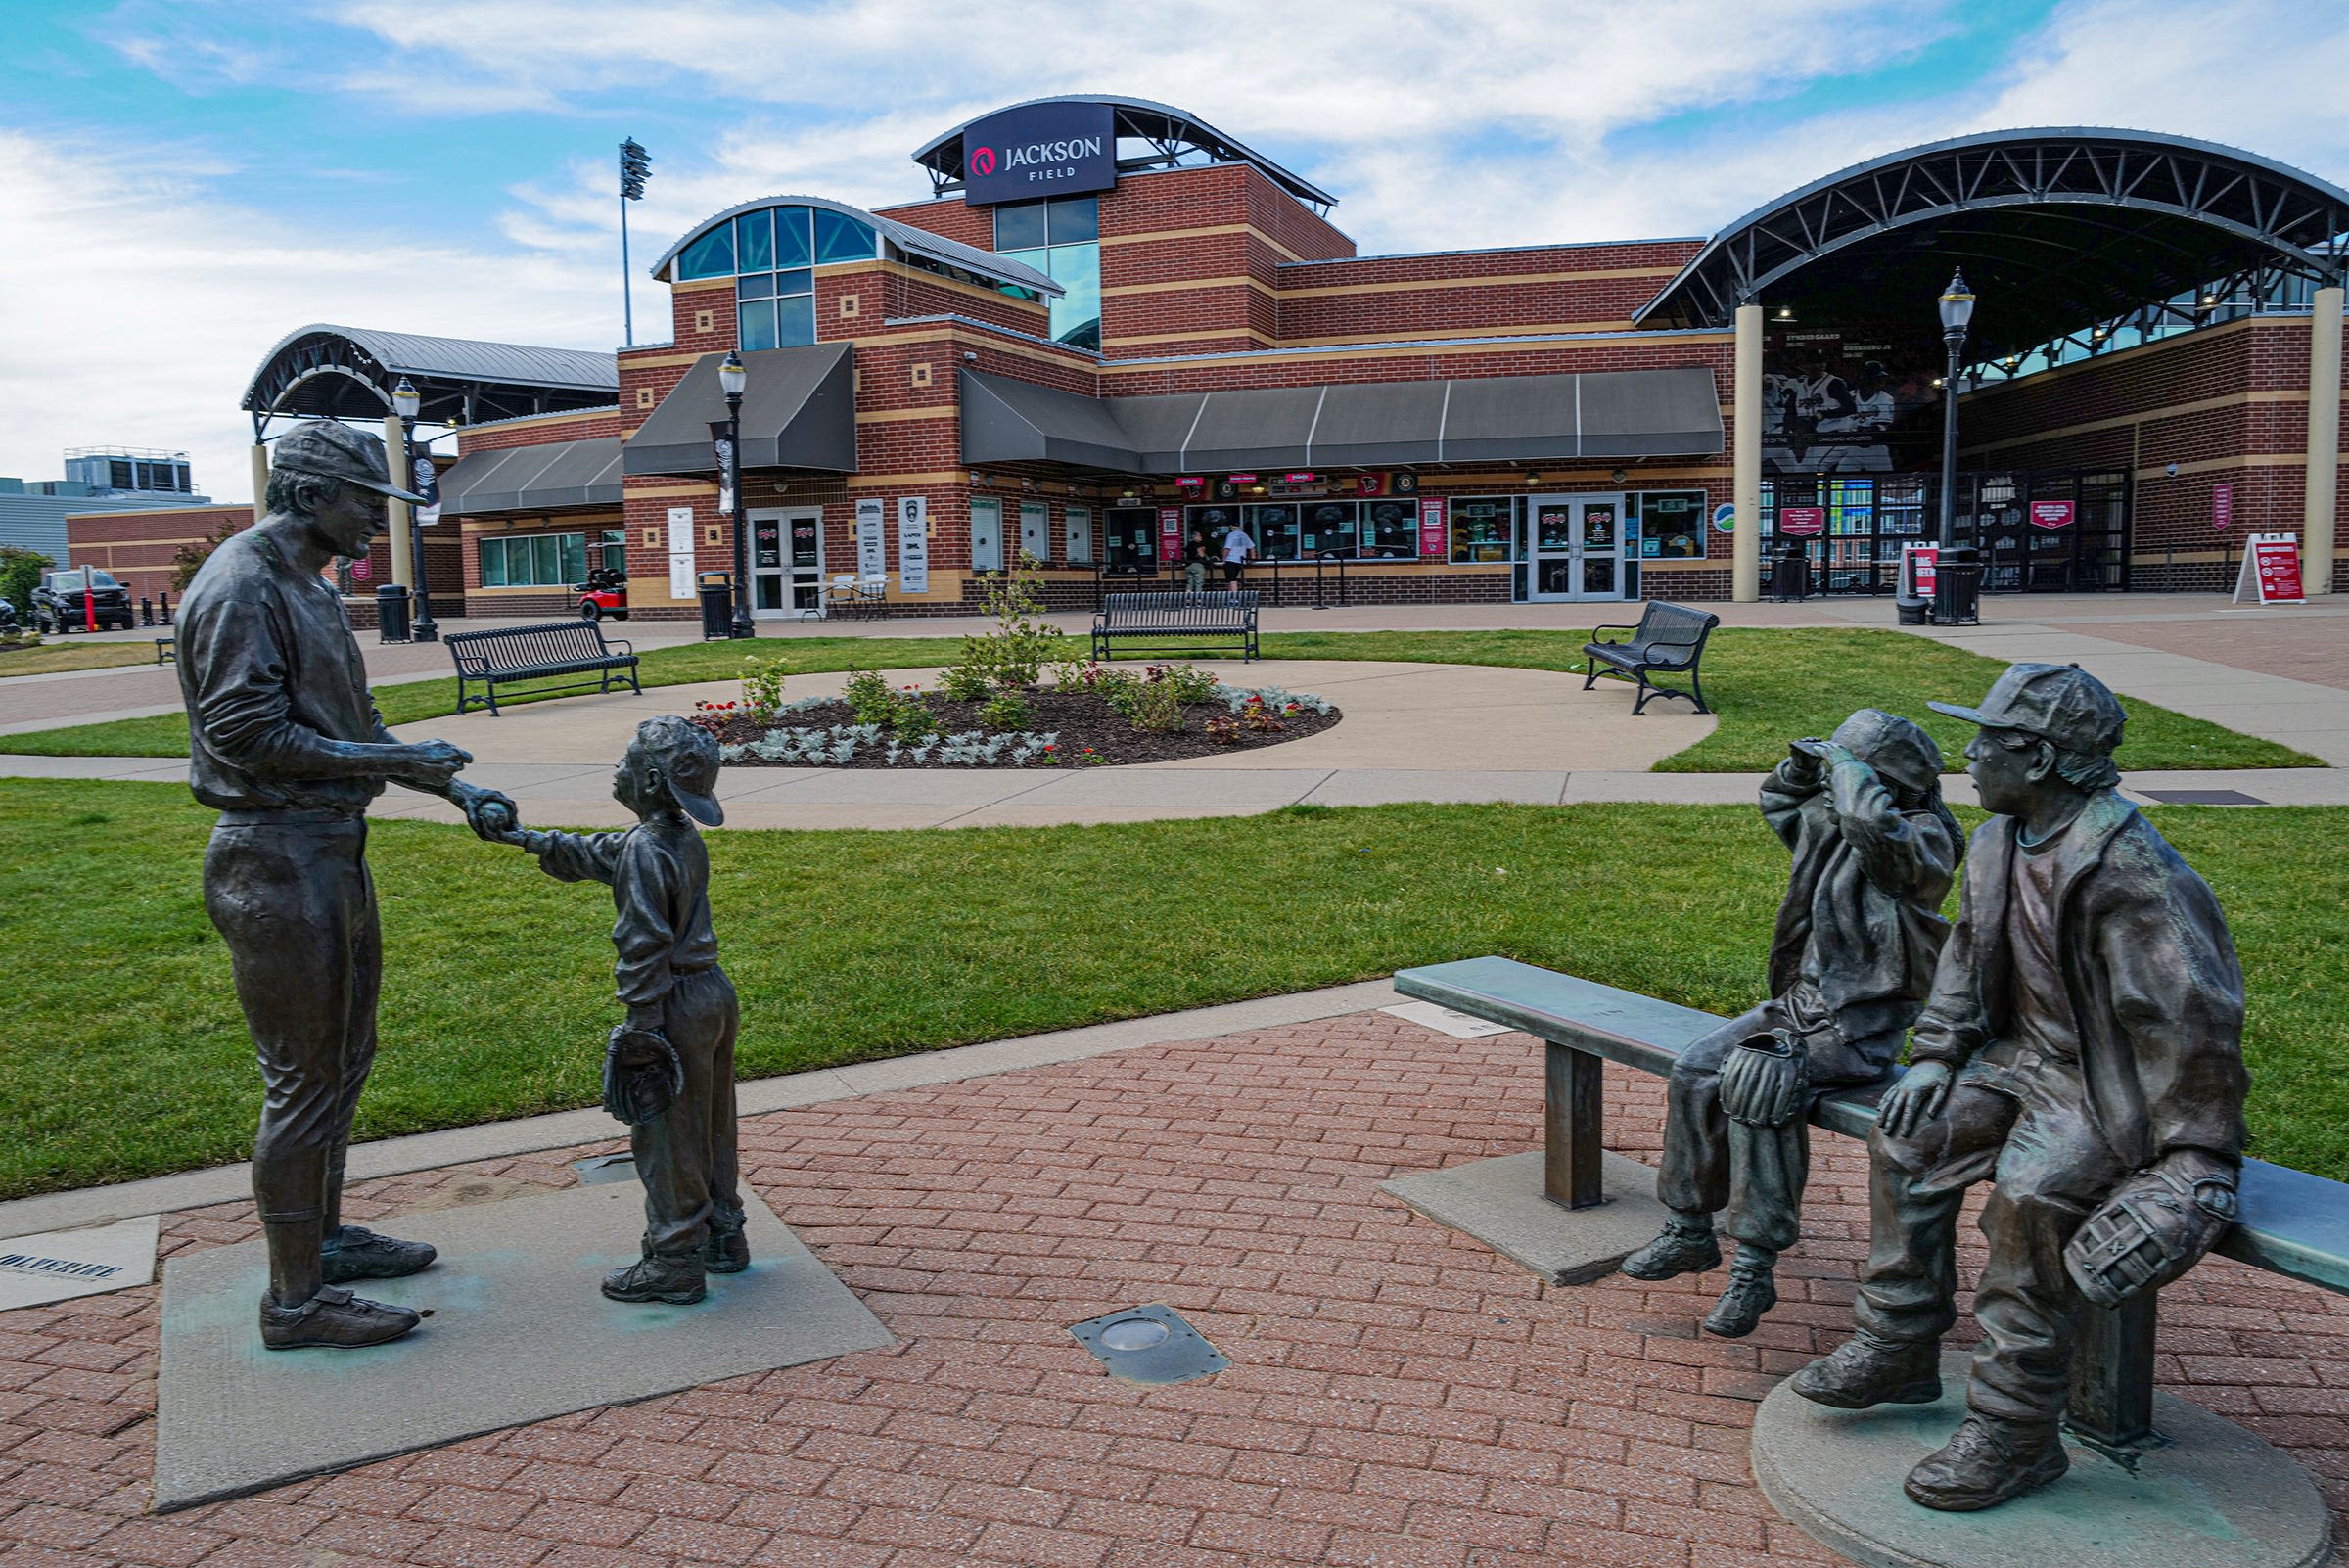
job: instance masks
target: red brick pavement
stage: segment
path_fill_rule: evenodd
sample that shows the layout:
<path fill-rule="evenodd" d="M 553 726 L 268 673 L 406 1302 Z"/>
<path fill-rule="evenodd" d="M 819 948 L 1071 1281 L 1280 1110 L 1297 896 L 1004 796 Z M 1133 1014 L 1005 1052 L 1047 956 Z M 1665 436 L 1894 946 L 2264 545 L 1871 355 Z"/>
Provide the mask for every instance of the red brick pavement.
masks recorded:
<path fill-rule="evenodd" d="M 1864 1228 L 1861 1150 L 1822 1134 L 1808 1241 L 1782 1265 L 1787 1300 L 1752 1340 L 1730 1344 L 1695 1334 L 1708 1281 L 1550 1288 L 1375 1192 L 1389 1175 L 1529 1147 L 1540 1112 L 1539 1049 L 1521 1035 L 1460 1042 L 1373 1013 L 758 1118 L 744 1128 L 746 1162 L 758 1190 L 900 1337 L 897 1347 L 554 1420 L 162 1518 L 147 1517 L 159 1294 L 153 1287 L 0 1314 L 0 1563 L 278 1568 L 391 1562 L 449 1568 L 658 1568 L 701 1564 L 916 1568 L 978 1562 L 1078 1568 L 1514 1568 L 1539 1562 L 1706 1568 L 1836 1560 L 1773 1514 L 1753 1487 L 1743 1452 L 1754 1406 L 1775 1379 L 1843 1335 Z M 2349 1503 L 2349 1301 L 2220 1262 L 2169 1292 L 2160 1365 L 2166 1385 L 2292 1450 L 2341 1508 Z M 1073 1343 L 1065 1324 L 1153 1299 L 1181 1309 L 1235 1363 L 1213 1379 L 1146 1392 L 1115 1382 Z M 357 1216 L 570 1183 L 570 1152 L 372 1183 Z M 1617 1146 L 1653 1151 L 1662 1114 L 1656 1081 L 1609 1072 Z M 166 1252 L 237 1241 L 253 1232 L 249 1208 L 228 1206 L 166 1219 Z"/>

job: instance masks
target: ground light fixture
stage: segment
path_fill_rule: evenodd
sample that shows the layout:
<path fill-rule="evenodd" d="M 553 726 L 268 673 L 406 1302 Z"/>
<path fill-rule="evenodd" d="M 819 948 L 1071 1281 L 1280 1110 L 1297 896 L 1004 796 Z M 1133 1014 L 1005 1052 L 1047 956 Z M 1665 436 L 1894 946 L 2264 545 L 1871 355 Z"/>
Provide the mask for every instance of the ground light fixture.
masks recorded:
<path fill-rule="evenodd" d="M 729 634 L 736 639 L 754 636 L 749 592 L 749 553 L 747 531 L 743 525 L 740 489 L 740 411 L 747 381 L 747 369 L 737 349 L 730 349 L 719 367 L 718 377 L 726 401 L 727 412 L 720 448 L 720 510 L 727 515 L 733 533 L 734 574 L 733 614 Z"/>
<path fill-rule="evenodd" d="M 438 626 L 431 614 L 422 529 L 411 505 L 408 530 L 414 597 L 414 612 L 410 627 L 410 640 L 417 642 L 438 641 Z M 414 442 L 414 426 L 421 407 L 421 395 L 404 375 L 392 390 L 392 402 L 402 431 L 402 465 L 411 465 Z"/>
<path fill-rule="evenodd" d="M 1953 542 L 1955 476 L 1958 446 L 1958 423 L 1957 410 L 1961 351 L 1977 298 L 1968 288 L 1960 271 L 1955 272 L 1950 285 L 1937 301 L 1948 356 L 1947 374 L 1944 383 L 1944 435 L 1937 542 L 1946 549 Z"/>

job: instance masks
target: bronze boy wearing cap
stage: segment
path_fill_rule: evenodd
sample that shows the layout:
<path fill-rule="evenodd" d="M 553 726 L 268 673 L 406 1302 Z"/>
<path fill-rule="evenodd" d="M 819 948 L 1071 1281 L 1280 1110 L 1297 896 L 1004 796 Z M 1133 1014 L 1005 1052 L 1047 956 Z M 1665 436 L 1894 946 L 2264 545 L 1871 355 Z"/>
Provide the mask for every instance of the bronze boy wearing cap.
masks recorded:
<path fill-rule="evenodd" d="M 1770 956 L 1771 999 L 1685 1047 L 1671 1076 L 1658 1196 L 1674 1213 L 1663 1233 L 1621 1265 L 1633 1278 L 1662 1279 L 1720 1266 L 1713 1215 L 1727 1207 L 1728 1232 L 1739 1242 L 1727 1285 L 1704 1327 L 1727 1338 L 1748 1335 L 1776 1300 L 1773 1263 L 1797 1238 L 1808 1165 L 1807 1115 L 1818 1091 L 1882 1078 L 1922 1004 L 1948 926 L 1939 914 L 1961 853 L 1961 833 L 1940 796 L 1941 752 L 1928 734 L 1908 719 L 1866 708 L 1851 715 L 1827 741 L 1800 740 L 1761 789 L 1761 813 L 1794 854 Z"/>
<path fill-rule="evenodd" d="M 646 719 L 614 773 L 613 797 L 640 818 L 632 830 L 587 835 L 519 831 L 506 836 L 561 881 L 599 881 L 613 888 L 619 997 L 627 1019 L 613 1030 L 605 1066 L 606 1105 L 630 1126 L 633 1160 L 644 1184 L 647 1223 L 639 1262 L 609 1272 L 600 1288 L 612 1300 L 685 1305 L 704 1298 L 706 1272 L 740 1272 L 750 1263 L 739 1192 L 733 1055 L 738 1020 L 737 995 L 718 962 L 708 894 L 710 856 L 694 821 L 720 826 L 724 815 L 713 793 L 720 761 L 716 741 L 677 715 Z"/>
<path fill-rule="evenodd" d="M 434 1262 L 435 1249 L 341 1224 L 342 1184 L 353 1114 L 375 1053 L 382 945 L 373 889 L 364 857 L 366 807 L 390 780 L 459 804 L 478 832 L 512 804 L 455 779 L 468 755 L 441 741 L 400 744 L 383 728 L 342 601 L 320 575 L 333 559 L 362 557 L 385 523 L 385 497 L 419 499 L 390 483 L 381 440 L 323 420 L 299 425 L 277 442 L 259 523 L 220 544 L 190 583 L 175 624 L 178 674 L 189 718 L 192 792 L 221 813 L 204 861 L 207 910 L 224 940 L 266 1086 L 252 1174 L 269 1259 L 270 1285 L 260 1305 L 260 1334 L 267 1349 L 360 1347 L 395 1339 L 418 1325 L 417 1313 L 353 1296 L 345 1283 L 411 1274 Z"/>
<path fill-rule="evenodd" d="M 1985 1337 L 1974 1358 L 1966 1419 L 1948 1445 L 1913 1468 L 1904 1489 L 1918 1504 L 1956 1512 L 1990 1507 L 2059 1477 L 2069 1465 L 2059 1435 L 2078 1314 L 2164 1284 L 2199 1261 L 2232 1217 L 2243 1139 L 2242 982 L 2224 917 L 2208 887 L 2114 787 L 2125 714 L 2108 689 L 2077 668 L 2021 663 L 2005 671 L 1979 709 L 1934 703 L 1933 708 L 1982 726 L 1966 753 L 1989 820 L 1973 835 L 1957 928 L 1942 954 L 1929 1002 L 1912 1035 L 1910 1071 L 1884 1095 L 1871 1138 L 1871 1247 L 1855 1309 L 1855 1337 L 1794 1377 L 1798 1394 L 1844 1409 L 1939 1398 L 1938 1341 L 1956 1320 L 1955 1229 L 1966 1186 L 1989 1177 L 1994 1185 L 1979 1222 L 1989 1247 L 1973 1309 Z"/>

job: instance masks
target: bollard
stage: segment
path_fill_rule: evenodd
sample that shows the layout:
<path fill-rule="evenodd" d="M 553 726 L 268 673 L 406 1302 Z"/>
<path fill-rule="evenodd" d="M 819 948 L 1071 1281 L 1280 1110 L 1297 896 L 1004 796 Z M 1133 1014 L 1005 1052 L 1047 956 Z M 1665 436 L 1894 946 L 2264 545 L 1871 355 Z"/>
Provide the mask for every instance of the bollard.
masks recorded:
<path fill-rule="evenodd" d="M 152 626 L 156 623 L 153 601 L 150 597 L 142 595 L 140 599 L 140 623 L 144 626 Z"/>

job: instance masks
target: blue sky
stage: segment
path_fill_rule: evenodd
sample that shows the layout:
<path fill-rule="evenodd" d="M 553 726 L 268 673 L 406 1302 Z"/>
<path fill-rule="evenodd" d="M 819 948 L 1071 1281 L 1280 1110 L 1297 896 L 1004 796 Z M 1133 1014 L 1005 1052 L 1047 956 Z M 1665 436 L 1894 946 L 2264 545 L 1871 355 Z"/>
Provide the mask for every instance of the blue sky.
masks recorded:
<path fill-rule="evenodd" d="M 1422 0 L 1384 6 L 1354 0 L 1189 0 L 1179 9 L 1039 0 L 995 9 L 886 0 L 799 5 L 740 0 L 469 0 L 441 8 L 398 0 L 128 0 L 120 5 L 9 0 L 0 10 L 0 145 L 11 168 L 0 274 L 0 474 L 54 478 L 63 446 L 108 442 L 188 448 L 212 494 L 244 499 L 242 386 L 271 342 L 309 320 L 599 348 L 621 339 L 613 146 L 631 133 L 656 157 L 651 198 L 633 210 L 638 313 L 664 332 L 664 292 L 641 272 L 695 218 L 752 195 L 800 190 L 872 206 L 925 195 L 910 150 L 974 113 L 1044 93 L 1111 91 L 1179 103 L 1340 196 L 1333 217 L 1368 253 L 1707 232 L 1752 207 L 1845 163 L 1921 140 L 2003 125 L 2125 124 L 2236 143 L 2349 184 L 2349 7 L 2268 0 Z"/>

